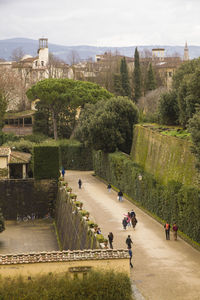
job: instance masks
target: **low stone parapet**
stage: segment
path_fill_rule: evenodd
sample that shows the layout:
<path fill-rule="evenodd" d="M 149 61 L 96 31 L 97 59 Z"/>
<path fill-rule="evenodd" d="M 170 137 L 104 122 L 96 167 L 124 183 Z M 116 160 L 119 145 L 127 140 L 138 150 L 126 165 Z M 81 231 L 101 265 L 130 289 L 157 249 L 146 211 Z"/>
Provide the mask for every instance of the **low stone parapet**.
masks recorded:
<path fill-rule="evenodd" d="M 58 273 L 69 272 L 70 274 L 75 273 L 82 273 L 82 274 L 91 270 L 109 270 L 113 269 L 114 271 L 130 273 L 129 264 L 129 257 L 128 250 L 124 249 L 107 249 L 105 250 L 99 249 L 95 250 L 88 250 L 62 251 L 58 251 L 35 253 L 24 253 L 16 255 L 12 254 L 0 256 L 0 276 L 15 276 L 19 275 L 27 277 L 34 276 L 38 274 L 46 274 L 51 272 Z"/>

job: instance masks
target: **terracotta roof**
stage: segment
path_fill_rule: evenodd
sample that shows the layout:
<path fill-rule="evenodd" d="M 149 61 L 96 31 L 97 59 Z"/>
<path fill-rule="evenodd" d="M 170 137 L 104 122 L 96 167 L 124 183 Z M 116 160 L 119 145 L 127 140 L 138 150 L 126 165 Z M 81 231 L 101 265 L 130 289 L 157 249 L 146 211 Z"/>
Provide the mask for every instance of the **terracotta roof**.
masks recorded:
<path fill-rule="evenodd" d="M 9 147 L 0 147 L 0 156 L 9 156 L 9 155 L 11 151 Z"/>
<path fill-rule="evenodd" d="M 9 164 L 20 164 L 29 163 L 31 159 L 31 154 L 29 153 L 14 151 L 12 151 L 10 156 L 10 160 Z"/>
<path fill-rule="evenodd" d="M 0 255 L 0 265 L 23 264 L 33 263 L 58 262 L 76 261 L 83 260 L 94 260 L 117 259 L 128 259 L 129 255 L 128 250 L 124 249 L 115 250 L 109 249 L 104 250 L 100 249 L 96 250 L 82 250 L 84 251 L 79 250 L 69 251 L 71 250 L 65 251 L 58 251 L 46 252 L 36 253 L 16 254 Z"/>

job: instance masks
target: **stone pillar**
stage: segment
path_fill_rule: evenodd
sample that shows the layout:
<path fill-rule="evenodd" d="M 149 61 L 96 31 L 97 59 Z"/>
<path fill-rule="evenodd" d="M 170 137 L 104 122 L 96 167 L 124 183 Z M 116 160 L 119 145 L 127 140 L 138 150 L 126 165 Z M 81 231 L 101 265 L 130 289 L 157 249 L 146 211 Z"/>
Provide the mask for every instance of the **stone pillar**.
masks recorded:
<path fill-rule="evenodd" d="M 22 176 L 24 180 L 26 177 L 26 164 L 23 164 L 22 167 Z"/>

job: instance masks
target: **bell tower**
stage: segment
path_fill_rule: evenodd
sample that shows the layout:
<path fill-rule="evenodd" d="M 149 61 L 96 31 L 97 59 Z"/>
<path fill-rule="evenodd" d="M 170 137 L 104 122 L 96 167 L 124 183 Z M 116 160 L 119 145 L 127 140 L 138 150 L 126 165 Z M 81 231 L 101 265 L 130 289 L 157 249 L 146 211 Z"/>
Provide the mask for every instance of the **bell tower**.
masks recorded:
<path fill-rule="evenodd" d="M 47 66 L 49 61 L 48 43 L 48 38 L 40 38 L 39 41 L 39 47 L 38 51 L 39 57 L 39 65 L 43 67 Z"/>
<path fill-rule="evenodd" d="M 189 50 L 187 45 L 187 41 L 185 44 L 184 53 L 183 61 L 188 61 L 189 59 Z"/>

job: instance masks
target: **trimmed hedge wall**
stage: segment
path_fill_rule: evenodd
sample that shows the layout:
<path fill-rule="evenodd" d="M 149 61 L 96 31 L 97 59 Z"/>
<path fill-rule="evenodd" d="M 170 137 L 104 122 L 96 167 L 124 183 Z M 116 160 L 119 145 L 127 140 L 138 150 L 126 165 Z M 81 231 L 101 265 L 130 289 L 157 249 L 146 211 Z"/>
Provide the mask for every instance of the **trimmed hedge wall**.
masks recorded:
<path fill-rule="evenodd" d="M 59 147 L 57 146 L 35 146 L 33 149 L 33 168 L 34 178 L 37 179 L 56 179 L 60 176 L 59 169 Z"/>
<path fill-rule="evenodd" d="M 65 169 L 76 170 L 93 170 L 92 157 L 92 151 L 91 149 L 84 146 L 84 145 L 77 141 L 64 140 L 60 140 L 59 143 L 61 158 L 62 165 Z"/>
<path fill-rule="evenodd" d="M 118 152 L 110 154 L 106 154 L 100 151 L 94 153 L 93 162 L 94 169 L 96 174 L 111 183 L 140 204 L 149 211 L 164 220 L 168 220 L 170 223 L 177 222 L 179 229 L 193 240 L 200 243 L 200 190 L 194 187 L 182 185 L 182 184 L 175 181 L 169 181 L 166 186 L 160 183 L 150 174 L 144 171 L 140 166 L 135 163 L 127 156 Z"/>

